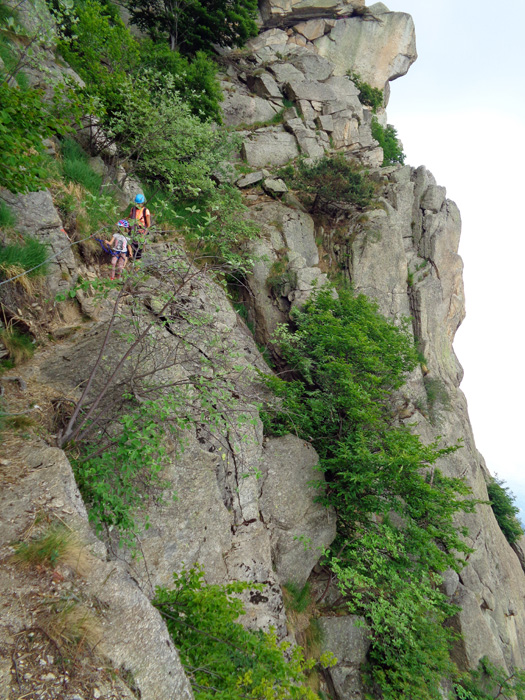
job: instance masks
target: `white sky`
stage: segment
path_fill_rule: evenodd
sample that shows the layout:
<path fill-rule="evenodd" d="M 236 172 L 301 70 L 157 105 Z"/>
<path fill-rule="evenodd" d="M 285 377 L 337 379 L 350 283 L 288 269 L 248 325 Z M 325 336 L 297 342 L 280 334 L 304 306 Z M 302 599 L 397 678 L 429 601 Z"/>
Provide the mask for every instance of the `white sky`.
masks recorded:
<path fill-rule="evenodd" d="M 480 0 L 386 0 L 390 10 L 410 13 L 415 21 L 418 59 L 405 77 L 391 83 L 391 98 L 387 109 L 389 122 L 396 127 L 410 166 L 425 165 L 460 208 L 463 224 L 460 248 L 465 267 L 467 317 L 457 334 L 454 347 L 466 373 L 461 387 L 466 394 L 478 449 L 484 456 L 491 473 L 503 478 L 516 496 L 525 519 L 525 450 L 521 439 L 525 432 L 523 420 L 525 400 L 525 370 L 523 364 L 525 329 L 522 316 L 524 294 L 525 228 L 521 207 L 525 201 L 523 175 L 525 160 L 525 0 L 508 0 L 503 4 Z"/>

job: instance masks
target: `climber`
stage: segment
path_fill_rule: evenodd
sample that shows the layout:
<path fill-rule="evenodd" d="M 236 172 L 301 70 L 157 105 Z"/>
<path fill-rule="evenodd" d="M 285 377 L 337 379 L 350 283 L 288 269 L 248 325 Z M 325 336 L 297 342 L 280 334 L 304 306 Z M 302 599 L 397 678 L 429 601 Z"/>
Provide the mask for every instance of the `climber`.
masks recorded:
<path fill-rule="evenodd" d="M 139 193 L 135 196 L 133 205 L 131 209 L 130 216 L 133 230 L 137 237 L 137 239 L 132 240 L 131 244 L 133 252 L 133 259 L 138 260 L 142 257 L 146 237 L 151 224 L 151 216 L 150 212 L 145 205 L 145 196 Z"/>
<path fill-rule="evenodd" d="M 113 235 L 110 241 L 105 241 L 105 244 L 110 248 L 112 269 L 111 272 L 111 279 L 119 278 L 127 262 L 128 257 L 132 257 L 132 249 L 127 237 L 123 234 L 128 232 L 130 227 L 127 220 L 119 220 L 117 224 L 119 231 Z"/>

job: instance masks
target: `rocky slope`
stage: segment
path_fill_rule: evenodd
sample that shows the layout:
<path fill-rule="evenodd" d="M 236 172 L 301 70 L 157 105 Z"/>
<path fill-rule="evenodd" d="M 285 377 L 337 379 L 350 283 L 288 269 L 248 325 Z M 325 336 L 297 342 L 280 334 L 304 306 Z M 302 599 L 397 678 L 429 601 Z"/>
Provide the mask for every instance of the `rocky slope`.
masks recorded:
<path fill-rule="evenodd" d="M 206 357 L 222 355 L 221 370 L 237 390 L 236 411 L 250 421 L 225 420 L 217 432 L 196 421 L 184 434 L 185 452 L 171 459 L 164 475 L 180 498 L 149 507 L 149 528 L 140 539 L 142 558 L 134 559 L 103 545 L 92 534 L 65 453 L 36 439 L 24 450 L 14 443 L 2 463 L 2 590 L 22 590 L 2 614 L 3 641 L 0 651 L 0 698 L 13 698 L 20 669 L 12 667 L 20 633 L 37 624 L 38 606 L 28 603 L 35 582 L 26 580 L 12 561 L 10 543 L 26 534 L 38 514 L 56 515 L 81 534 L 89 563 L 83 572 L 63 571 L 66 582 L 82 588 L 84 598 L 99 603 L 105 638 L 100 650 L 110 667 L 123 670 L 116 685 L 99 677 L 99 691 L 106 697 L 140 697 L 144 700 L 193 697 L 189 685 L 158 614 L 147 602 L 156 585 L 169 585 L 172 572 L 198 561 L 204 566 L 208 582 L 239 580 L 262 584 L 263 590 L 246 594 L 246 624 L 288 634 L 281 585 L 290 581 L 303 585 L 316 565 L 319 548 L 329 545 L 335 534 L 335 516 L 315 503 L 308 482 L 318 478 L 315 449 L 295 436 L 264 439 L 257 409 L 263 395 L 254 370 L 269 371 L 254 340 L 267 344 L 277 325 L 335 270 L 341 270 L 357 290 L 377 300 L 383 313 L 393 318 L 409 315 L 427 365 L 415 371 L 397 399 L 398 416 L 429 441 L 441 436 L 444 445 L 463 440 L 463 448 L 443 460 L 441 467 L 447 475 L 465 477 L 476 497 L 486 500 L 487 469 L 475 446 L 464 396 L 459 388 L 463 372 L 453 350 L 454 335 L 465 314 L 461 262 L 458 253 L 460 212 L 425 167 L 395 166 L 381 169 L 383 154 L 370 132 L 372 113 L 358 100 L 358 89 L 346 74 L 349 69 L 388 94 L 388 82 L 404 74 L 416 57 L 414 28 L 410 16 L 389 11 L 381 2 L 366 8 L 362 2 L 270 2 L 260 5 L 265 28 L 243 53 L 224 56 L 225 122 L 243 133 L 242 155 L 251 172 L 236 180 L 262 233 L 249 251 L 258 258 L 244 297 L 255 328 L 255 340 L 225 294 L 205 273 L 182 279 L 176 302 L 162 312 L 166 321 L 147 360 L 159 382 L 189 382 L 195 374 L 209 372 Z M 462 608 L 454 623 L 463 635 L 454 652 L 460 668 L 475 668 L 482 655 L 505 667 L 524 667 L 525 629 L 524 573 L 517 555 L 508 545 L 488 505 L 480 505 L 475 514 L 463 516 L 473 551 L 460 575 L 449 573 L 445 591 Z M 94 362 L 111 312 L 111 299 L 96 305 L 93 298 L 79 296 L 79 307 L 65 306 L 52 317 L 56 341 L 23 370 L 27 390 L 5 381 L 7 399 L 23 407 L 38 399 L 45 412 L 58 400 L 76 400 Z M 276 169 L 301 154 L 313 159 L 332 149 L 350 155 L 366 165 L 379 185 L 380 207 L 369 212 L 365 223 L 340 210 L 307 213 L 276 174 Z M 3 198 L 18 212 L 21 229 L 49 242 L 58 255 L 48 283 L 51 294 L 66 286 L 79 274 L 92 277 L 97 271 L 80 265 L 69 249 L 60 255 L 64 243 L 61 221 L 48 192 Z M 360 698 L 359 666 L 366 653 L 366 639 L 351 617 L 322 619 L 326 644 L 340 659 L 328 682 L 335 698 Z M 167 283 L 157 261 L 180 256 L 180 251 L 161 243 L 151 246 L 143 263 L 157 270 L 139 298 L 141 324 L 156 313 L 152 298 Z M 274 264 L 286 251 L 288 274 L 279 286 L 267 284 Z M 138 307 L 124 297 L 120 331 L 127 332 Z M 123 368 L 116 392 L 133 385 L 132 363 Z M 24 312 L 29 327 L 40 310 Z M 188 325 L 189 310 L 204 321 Z M 268 123 L 283 109 L 281 124 Z M 118 337 L 108 356 L 118 352 Z M 379 121 L 386 124 L 386 114 L 380 109 Z"/>

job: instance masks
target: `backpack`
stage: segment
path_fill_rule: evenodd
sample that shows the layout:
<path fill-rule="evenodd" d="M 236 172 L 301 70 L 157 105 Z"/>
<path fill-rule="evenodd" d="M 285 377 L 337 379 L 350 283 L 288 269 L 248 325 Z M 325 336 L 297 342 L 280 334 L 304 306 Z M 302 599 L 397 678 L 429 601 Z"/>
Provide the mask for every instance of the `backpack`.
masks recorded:
<path fill-rule="evenodd" d="M 152 223 L 151 212 L 145 207 L 142 208 L 142 219 L 137 219 L 136 217 L 138 209 L 136 206 L 133 206 L 131 210 L 130 217 L 133 220 L 138 221 L 139 227 L 143 228 L 147 228 L 145 219 L 148 214 L 150 221 L 150 227 Z"/>
<path fill-rule="evenodd" d="M 120 233 L 116 233 L 114 236 L 113 250 L 120 253 L 123 252 L 127 252 L 128 241 L 126 237 Z"/>

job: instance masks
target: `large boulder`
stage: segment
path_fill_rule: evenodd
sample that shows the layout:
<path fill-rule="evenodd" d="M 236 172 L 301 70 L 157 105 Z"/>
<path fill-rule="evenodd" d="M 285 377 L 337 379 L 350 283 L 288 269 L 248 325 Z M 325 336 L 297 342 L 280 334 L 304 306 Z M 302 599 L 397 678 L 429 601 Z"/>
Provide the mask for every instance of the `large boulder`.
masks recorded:
<path fill-rule="evenodd" d="M 414 23 L 410 15 L 398 12 L 381 11 L 374 14 L 374 5 L 366 18 L 358 17 L 350 17 L 337 20 L 331 32 L 313 41 L 318 53 L 334 63 L 334 75 L 344 75 L 349 70 L 358 73 L 362 79 L 377 88 L 384 89 L 387 82 L 406 74 L 410 66 L 417 58 Z"/>
<path fill-rule="evenodd" d="M 266 122 L 272 119 L 278 110 L 271 102 L 259 96 L 251 95 L 235 86 L 228 84 L 231 88 L 225 92 L 225 97 L 222 103 L 223 118 L 226 126 L 252 125 L 257 123 Z"/>
<path fill-rule="evenodd" d="M 99 659 L 97 665 L 120 670 L 123 678 L 132 678 L 131 691 L 128 695 L 123 688 L 116 697 L 123 698 L 136 697 L 135 692 L 144 700 L 165 700 L 169 698 L 192 700 L 193 694 L 180 662 L 177 651 L 159 614 L 119 560 L 110 560 L 106 548 L 93 534 L 71 467 L 64 452 L 33 438 L 27 445 L 20 446 L 15 455 L 4 451 L 3 455 L 16 463 L 16 477 L 0 490 L 0 593 L 3 602 L 0 620 L 0 697 L 19 697 L 19 691 L 14 670 L 10 670 L 22 634 L 38 623 L 38 608 L 52 610 L 51 599 L 57 590 L 71 606 L 80 601 L 91 605 L 101 629 L 100 641 L 96 648 Z M 40 566 L 34 576 L 11 562 L 12 543 L 24 538 L 33 531 L 39 522 L 61 522 L 78 536 L 77 559 L 78 574 L 72 577 L 66 570 L 53 573 Z M 65 686 L 71 679 L 63 665 L 57 664 L 51 668 Z M 45 667 L 50 672 L 52 662 L 48 655 Z M 104 674 L 100 673 L 98 687 L 103 688 Z M 77 647 L 80 656 L 84 642 Z M 11 689 L 13 695 L 1 693 Z M 49 600 L 45 607 L 42 600 Z"/>
<path fill-rule="evenodd" d="M 242 154 L 248 165 L 258 168 L 266 166 L 280 166 L 284 165 L 299 155 L 299 151 L 296 140 L 293 135 L 279 128 L 268 130 L 260 130 L 254 133 L 245 140 L 242 147 Z"/>
<path fill-rule="evenodd" d="M 316 489 L 312 484 L 323 480 L 321 473 L 315 469 L 318 463 L 318 455 L 312 446 L 292 434 L 277 438 L 269 439 L 264 446 L 261 467 L 263 482 L 260 505 L 263 521 L 269 524 L 271 535 L 272 558 L 281 583 L 291 582 L 302 588 L 319 558 L 321 550 L 331 544 L 336 534 L 336 519 L 334 511 L 315 502 Z M 290 486 L 293 485 L 293 497 L 290 497 Z"/>
<path fill-rule="evenodd" d="M 364 0 L 261 0 L 259 7 L 264 24 L 266 27 L 286 24 L 291 21 L 306 20 L 312 18 L 351 14 L 355 9 L 362 10 L 365 4 Z"/>
<path fill-rule="evenodd" d="M 76 264 L 71 245 L 49 191 L 45 190 L 23 194 L 15 194 L 3 189 L 0 194 L 0 200 L 5 202 L 16 216 L 16 228 L 20 233 L 33 237 L 47 246 L 49 251 L 47 267 L 47 283 L 52 294 L 68 289 L 72 279 L 76 278 Z"/>
<path fill-rule="evenodd" d="M 323 636 L 323 651 L 328 651 L 333 653 L 337 659 L 337 664 L 326 671 L 331 681 L 338 700 L 363 700 L 364 696 L 361 679 L 361 667 L 365 660 L 370 645 L 368 631 L 364 626 L 364 620 L 356 616 L 343 616 L 339 617 L 321 617 L 319 621 Z"/>

